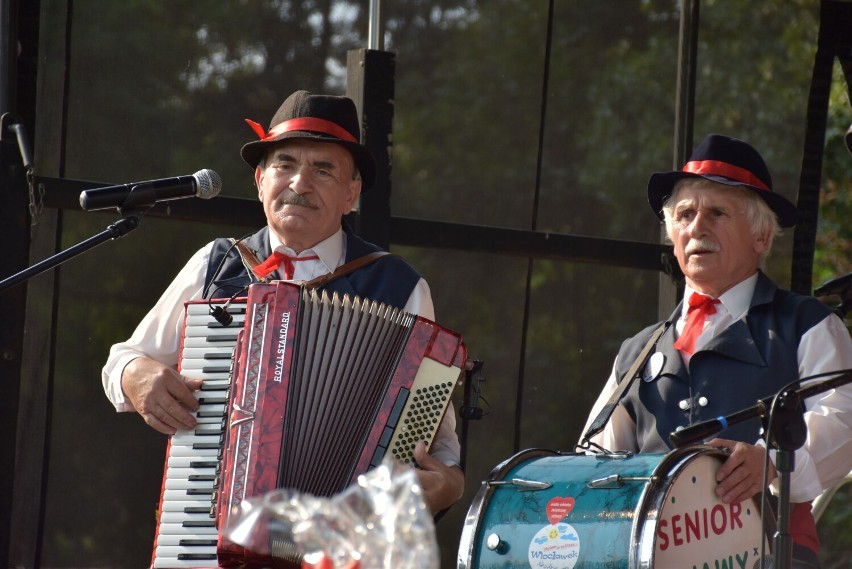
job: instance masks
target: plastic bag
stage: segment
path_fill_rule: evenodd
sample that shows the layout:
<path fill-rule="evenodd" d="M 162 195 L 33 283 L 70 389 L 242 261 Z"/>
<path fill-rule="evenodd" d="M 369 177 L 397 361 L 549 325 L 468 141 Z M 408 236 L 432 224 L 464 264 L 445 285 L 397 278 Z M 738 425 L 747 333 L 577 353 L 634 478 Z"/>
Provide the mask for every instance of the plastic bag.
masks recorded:
<path fill-rule="evenodd" d="M 232 516 L 223 536 L 230 541 L 260 555 L 281 556 L 277 549 L 290 547 L 291 554 L 302 558 L 303 569 L 439 569 L 439 555 L 433 519 L 422 498 L 422 492 L 415 470 L 387 457 L 382 464 L 366 474 L 359 476 L 356 482 L 339 494 L 328 498 L 320 498 L 290 490 L 280 489 L 262 496 L 243 501 L 237 514 Z"/>

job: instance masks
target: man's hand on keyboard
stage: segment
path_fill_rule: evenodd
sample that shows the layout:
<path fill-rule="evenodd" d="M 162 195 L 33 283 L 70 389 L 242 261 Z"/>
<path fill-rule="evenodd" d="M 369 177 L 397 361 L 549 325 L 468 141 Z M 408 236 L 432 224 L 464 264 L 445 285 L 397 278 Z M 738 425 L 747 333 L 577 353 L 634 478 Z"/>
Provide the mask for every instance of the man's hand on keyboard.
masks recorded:
<path fill-rule="evenodd" d="M 173 369 L 149 358 L 140 357 L 133 360 L 125 367 L 122 377 L 122 388 L 128 400 L 149 426 L 165 434 L 174 434 L 177 430 L 194 428 L 197 419 L 190 413 L 198 409 L 199 404 L 193 393 L 201 387 L 202 381 L 198 379 L 187 379 Z"/>

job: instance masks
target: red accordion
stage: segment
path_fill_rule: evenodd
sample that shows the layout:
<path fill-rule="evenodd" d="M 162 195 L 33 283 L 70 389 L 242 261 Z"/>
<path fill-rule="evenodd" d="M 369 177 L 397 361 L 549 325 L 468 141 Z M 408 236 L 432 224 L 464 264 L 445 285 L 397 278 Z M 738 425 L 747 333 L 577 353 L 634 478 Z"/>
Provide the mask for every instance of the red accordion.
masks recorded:
<path fill-rule="evenodd" d="M 344 490 L 354 479 L 380 463 L 388 452 L 402 462 L 411 463 L 414 446 L 421 440 L 429 446 L 448 407 L 453 390 L 460 380 L 467 352 L 459 335 L 430 321 L 380 303 L 322 293 L 285 282 L 250 285 L 247 298 L 227 304 L 234 321 L 226 327 L 210 316 L 213 308 L 226 304 L 226 300 L 189 302 L 179 365 L 183 375 L 205 379 L 200 391 L 196 430 L 176 433 L 169 442 L 152 563 L 155 568 L 250 566 L 252 555 L 222 538 L 230 513 L 243 500 L 283 487 L 318 496 L 329 496 Z"/>

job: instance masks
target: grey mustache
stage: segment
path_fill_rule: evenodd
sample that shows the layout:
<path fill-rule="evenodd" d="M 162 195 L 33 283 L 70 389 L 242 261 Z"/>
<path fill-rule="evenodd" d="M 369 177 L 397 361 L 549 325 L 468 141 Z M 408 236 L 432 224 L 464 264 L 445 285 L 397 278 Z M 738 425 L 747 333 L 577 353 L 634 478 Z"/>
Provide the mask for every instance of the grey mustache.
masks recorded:
<path fill-rule="evenodd" d="M 301 194 L 294 193 L 278 201 L 280 205 L 291 205 L 307 207 L 314 209 L 317 207 L 307 198 Z"/>

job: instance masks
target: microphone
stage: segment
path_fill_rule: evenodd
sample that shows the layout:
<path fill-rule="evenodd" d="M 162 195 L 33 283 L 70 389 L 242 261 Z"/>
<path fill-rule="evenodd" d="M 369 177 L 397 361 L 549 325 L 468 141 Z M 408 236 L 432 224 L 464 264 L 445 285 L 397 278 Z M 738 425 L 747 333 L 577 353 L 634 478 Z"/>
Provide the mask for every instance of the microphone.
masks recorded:
<path fill-rule="evenodd" d="M 771 404 L 772 398 L 758 400 L 755 406 L 746 408 L 729 415 L 707 420 L 673 432 L 669 436 L 670 443 L 676 448 L 689 444 L 700 442 L 734 425 L 754 417 L 765 417 Z"/>
<path fill-rule="evenodd" d="M 158 202 L 194 197 L 209 199 L 216 196 L 221 191 L 222 181 L 217 173 L 208 169 L 203 169 L 190 176 L 180 176 L 86 190 L 81 192 L 79 200 L 83 211 L 94 211 L 115 208 L 120 210 L 128 208 L 149 207 Z"/>
<path fill-rule="evenodd" d="M 820 297 L 838 295 L 842 297 L 846 295 L 852 285 L 852 272 L 846 274 L 827 281 L 813 291 L 814 297 Z"/>

